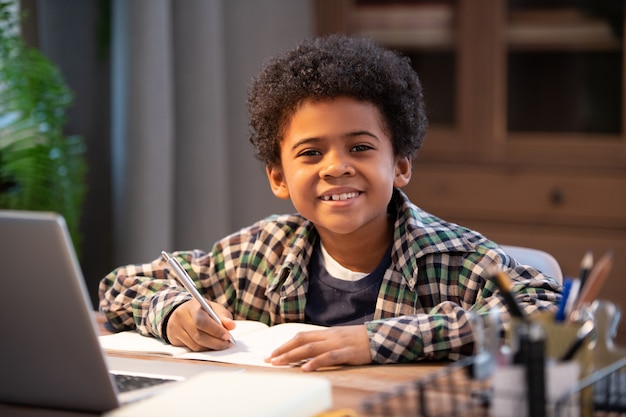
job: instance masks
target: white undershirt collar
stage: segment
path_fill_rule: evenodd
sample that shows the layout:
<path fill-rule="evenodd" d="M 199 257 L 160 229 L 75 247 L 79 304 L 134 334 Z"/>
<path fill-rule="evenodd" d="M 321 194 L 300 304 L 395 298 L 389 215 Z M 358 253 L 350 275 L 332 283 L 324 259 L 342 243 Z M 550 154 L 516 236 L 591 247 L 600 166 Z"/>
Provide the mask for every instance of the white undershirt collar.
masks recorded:
<path fill-rule="evenodd" d="M 320 241 L 320 245 L 322 256 L 322 262 L 324 267 L 329 274 L 335 278 L 347 281 L 357 281 L 369 275 L 369 273 L 360 272 L 356 272 L 344 267 L 335 260 L 327 251 L 322 243 Z"/>

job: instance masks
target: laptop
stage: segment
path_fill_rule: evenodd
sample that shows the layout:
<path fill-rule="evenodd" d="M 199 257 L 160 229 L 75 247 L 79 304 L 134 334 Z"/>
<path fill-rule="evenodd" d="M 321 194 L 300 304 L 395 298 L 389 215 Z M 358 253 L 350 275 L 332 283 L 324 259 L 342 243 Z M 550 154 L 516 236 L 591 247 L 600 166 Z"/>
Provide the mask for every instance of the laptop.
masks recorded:
<path fill-rule="evenodd" d="M 63 216 L 49 212 L 0 210 L 0 403 L 7 404 L 102 413 L 131 401 L 152 395 L 183 379 L 208 371 L 212 366 L 119 357 L 107 357 L 100 348 L 97 327 L 80 267 Z M 126 379 L 141 379 L 143 383 L 168 382 L 152 388 L 133 389 L 123 393 L 116 387 L 114 374 L 121 375 Z"/>

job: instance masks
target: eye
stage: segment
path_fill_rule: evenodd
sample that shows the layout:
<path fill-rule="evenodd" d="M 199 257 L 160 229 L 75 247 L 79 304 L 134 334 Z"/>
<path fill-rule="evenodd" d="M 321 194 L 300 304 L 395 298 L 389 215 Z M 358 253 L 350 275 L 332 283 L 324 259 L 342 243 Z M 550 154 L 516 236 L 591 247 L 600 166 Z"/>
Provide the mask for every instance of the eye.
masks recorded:
<path fill-rule="evenodd" d="M 362 144 L 358 145 L 357 145 L 351 148 L 351 151 L 356 152 L 361 152 L 373 149 L 373 147 L 368 145 Z"/>
<path fill-rule="evenodd" d="M 305 149 L 297 154 L 298 157 L 309 157 L 320 156 L 321 154 L 321 152 L 317 150 L 313 149 Z"/>

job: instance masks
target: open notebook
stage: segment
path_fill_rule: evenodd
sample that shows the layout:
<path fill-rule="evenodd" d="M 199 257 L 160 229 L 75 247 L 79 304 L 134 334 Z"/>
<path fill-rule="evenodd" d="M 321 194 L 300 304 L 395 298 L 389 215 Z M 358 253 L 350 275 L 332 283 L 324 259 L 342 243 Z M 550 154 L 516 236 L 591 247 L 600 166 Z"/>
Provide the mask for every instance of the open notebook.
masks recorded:
<path fill-rule="evenodd" d="M 247 365 L 272 367 L 263 360 L 270 353 L 293 337 L 299 332 L 323 329 L 326 327 L 303 323 L 285 323 L 269 327 L 263 323 L 255 321 L 236 320 L 236 328 L 231 332 L 237 344 L 221 351 L 210 351 L 194 352 L 184 347 L 178 347 L 167 344 L 152 337 L 145 337 L 134 331 L 127 331 L 99 337 L 101 346 L 106 352 L 119 353 L 127 353 L 148 356 L 161 356 L 195 360 L 211 361 Z"/>
<path fill-rule="evenodd" d="M 0 282 L 2 290 L 0 304 L 0 326 L 2 330 L 0 362 L 0 415 L 19 414 L 15 405 L 101 413 L 106 411 L 134 415 L 155 415 L 152 408 L 177 397 L 202 411 L 198 402 L 219 401 L 235 391 L 243 398 L 258 391 L 259 384 L 280 392 L 296 386 L 300 388 L 293 396 L 291 404 L 311 404 L 307 407 L 278 412 L 287 404 L 280 395 L 272 395 L 263 401 L 272 416 L 313 415 L 327 409 L 331 402 L 330 384 L 325 378 L 278 374 L 274 372 L 250 376 L 240 369 L 211 366 L 186 362 L 173 362 L 105 356 L 99 344 L 97 331 L 83 277 L 63 218 L 56 213 L 0 210 Z M 173 381 L 154 387 L 119 393 L 111 372 L 113 367 L 120 374 Z M 246 401 L 234 401 L 229 408 L 229 415 L 259 416 Z M 203 392 L 194 402 L 188 395 Z M 188 410 L 187 416 L 195 414 Z M 241 390 L 247 387 L 250 393 Z M 126 408 L 129 404 L 137 408 Z"/>

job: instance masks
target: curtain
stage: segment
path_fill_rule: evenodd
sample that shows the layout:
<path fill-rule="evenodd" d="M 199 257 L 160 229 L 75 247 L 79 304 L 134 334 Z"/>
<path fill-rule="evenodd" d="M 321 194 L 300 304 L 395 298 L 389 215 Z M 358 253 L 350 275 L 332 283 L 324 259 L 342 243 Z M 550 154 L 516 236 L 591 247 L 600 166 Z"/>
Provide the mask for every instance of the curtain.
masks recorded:
<path fill-rule="evenodd" d="M 292 205 L 274 198 L 265 177 L 264 168 L 254 157 L 248 138 L 245 102 L 248 83 L 269 57 L 294 45 L 314 31 L 311 0 L 132 0 L 113 0 L 112 17 L 112 35 L 111 164 L 112 176 L 113 260 L 115 265 L 148 261 L 157 257 L 161 250 L 209 249 L 216 240 L 269 214 L 293 211 Z"/>

